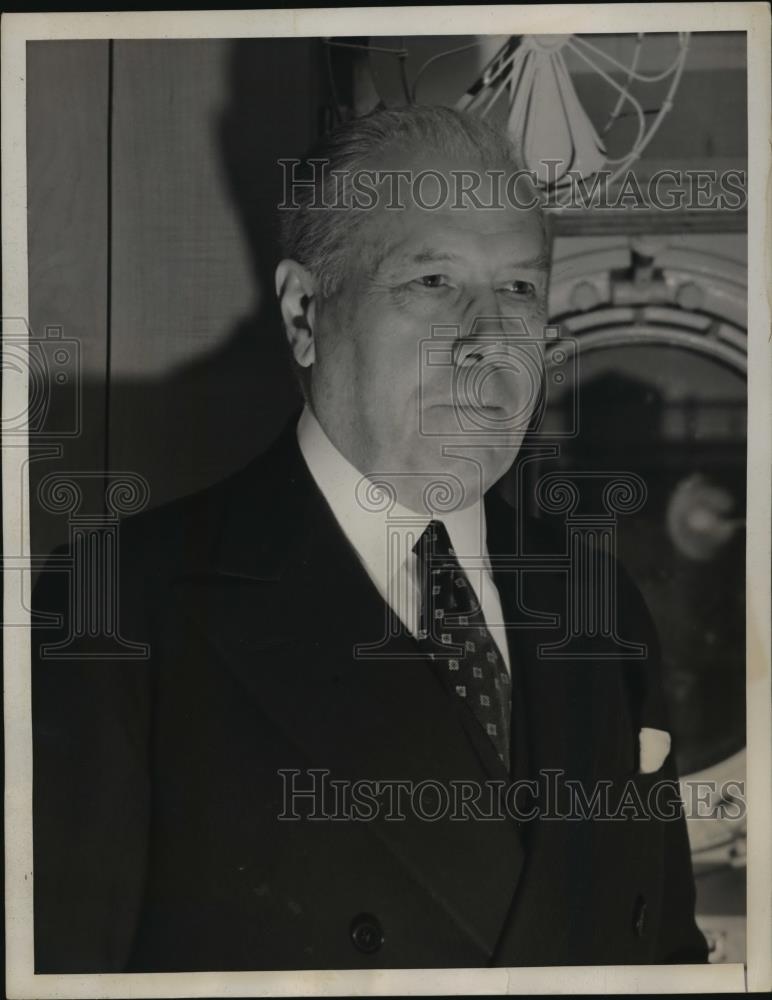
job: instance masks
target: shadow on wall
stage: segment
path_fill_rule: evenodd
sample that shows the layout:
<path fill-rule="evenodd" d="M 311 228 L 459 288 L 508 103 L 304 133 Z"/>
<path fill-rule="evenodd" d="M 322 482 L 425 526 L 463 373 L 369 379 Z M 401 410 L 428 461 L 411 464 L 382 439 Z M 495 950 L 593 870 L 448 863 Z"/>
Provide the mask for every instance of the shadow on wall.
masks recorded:
<path fill-rule="evenodd" d="M 315 95 L 312 88 L 310 40 L 301 51 L 266 46 L 265 42 L 247 39 L 233 42 L 229 54 L 227 103 L 217 123 L 217 139 L 227 190 L 246 237 L 255 289 L 255 311 L 240 320 L 214 350 L 178 368 L 171 377 L 152 385 L 137 386 L 143 397 L 140 405 L 122 402 L 118 410 L 135 414 L 150 412 L 163 418 L 155 425 L 163 429 L 156 449 L 143 444 L 138 463 L 143 472 L 154 486 L 152 505 L 216 482 L 263 450 L 274 438 L 301 401 L 292 373 L 274 291 L 274 270 L 279 258 L 277 208 L 282 196 L 278 159 L 300 154 L 313 137 Z M 281 77 L 282 102 L 272 100 L 280 66 L 286 67 Z M 114 387 L 114 394 L 133 393 L 136 387 L 126 384 Z M 289 54 L 300 72 L 285 72 Z"/>
<path fill-rule="evenodd" d="M 149 508 L 211 485 L 238 469 L 270 444 L 302 401 L 292 371 L 274 292 L 274 270 L 279 258 L 277 208 L 282 196 L 278 159 L 300 155 L 315 137 L 319 103 L 314 39 L 284 40 L 284 44 L 249 38 L 227 44 L 227 91 L 211 131 L 212 155 L 219 161 L 213 175 L 221 179 L 244 236 L 254 294 L 247 296 L 254 306 L 227 331 L 210 330 L 217 346 L 155 377 L 114 378 L 107 390 L 101 379 L 87 378 L 81 386 L 85 434 L 65 442 L 62 458 L 34 461 L 31 470 L 34 551 L 43 555 L 67 538 L 67 517 L 40 510 L 35 503 L 35 485 L 47 473 L 91 469 L 126 470 L 144 477 L 150 488 Z M 68 424 L 71 401 L 54 392 L 45 422 L 50 435 Z M 206 266 L 190 255 L 200 252 L 197 246 L 172 246 L 170 252 L 179 256 L 178 271 L 191 259 L 195 275 Z M 207 307 L 207 296 L 195 304 L 182 302 L 176 337 L 185 334 L 185 310 Z M 214 289 L 211 300 L 212 324 L 227 307 Z M 189 209 L 222 213 L 222 198 L 212 208 L 207 204 L 191 205 Z M 213 234 L 232 230 L 217 218 L 210 223 Z M 163 295 L 184 295 L 180 288 L 160 286 Z M 216 248 L 215 253 L 243 253 L 237 246 Z M 200 328 L 208 326 L 207 315 L 193 317 Z M 102 440 L 106 433 L 110 441 L 109 455 Z M 281 101 L 275 97 L 280 79 Z"/>

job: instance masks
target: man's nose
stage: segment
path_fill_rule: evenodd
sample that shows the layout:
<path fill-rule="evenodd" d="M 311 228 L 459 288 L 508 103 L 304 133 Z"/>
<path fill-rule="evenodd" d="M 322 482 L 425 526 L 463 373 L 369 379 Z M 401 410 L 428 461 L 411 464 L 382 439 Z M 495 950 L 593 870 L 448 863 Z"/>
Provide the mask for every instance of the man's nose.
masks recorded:
<path fill-rule="evenodd" d="M 456 367 L 460 368 L 465 367 L 470 367 L 483 361 L 484 357 L 489 350 L 489 343 L 478 338 L 459 337 L 454 346 L 454 360 Z"/>
<path fill-rule="evenodd" d="M 493 288 L 477 288 L 467 301 L 459 330 L 459 337 L 456 345 L 455 360 L 457 365 L 470 365 L 480 362 L 492 348 L 500 347 L 503 340 L 511 337 L 514 331 L 513 317 L 503 314 L 501 304 Z"/>

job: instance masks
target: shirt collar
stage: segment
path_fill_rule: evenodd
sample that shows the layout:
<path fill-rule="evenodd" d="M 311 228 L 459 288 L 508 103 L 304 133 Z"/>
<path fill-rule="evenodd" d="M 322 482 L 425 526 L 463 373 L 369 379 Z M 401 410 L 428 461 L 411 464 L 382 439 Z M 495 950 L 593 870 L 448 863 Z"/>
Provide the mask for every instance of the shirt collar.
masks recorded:
<path fill-rule="evenodd" d="M 393 568 L 391 575 L 401 569 L 407 556 L 431 519 L 428 514 L 418 514 L 396 502 L 389 504 L 385 495 L 350 463 L 333 444 L 307 405 L 296 428 L 300 450 L 316 483 L 349 541 L 382 592 L 386 593 L 390 564 Z M 473 558 L 487 557 L 485 512 L 484 504 L 479 501 L 469 507 L 434 517 L 444 523 L 452 545 L 463 564 L 464 555 Z M 390 562 L 387 550 L 390 537 L 393 555 Z"/>

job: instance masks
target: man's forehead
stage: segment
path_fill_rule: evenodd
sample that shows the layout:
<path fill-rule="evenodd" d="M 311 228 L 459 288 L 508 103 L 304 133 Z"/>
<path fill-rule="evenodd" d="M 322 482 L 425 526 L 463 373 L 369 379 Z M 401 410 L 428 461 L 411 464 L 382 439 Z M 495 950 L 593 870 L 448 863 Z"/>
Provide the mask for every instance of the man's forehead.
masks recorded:
<path fill-rule="evenodd" d="M 536 269 L 546 269 L 549 265 L 548 249 L 542 224 L 536 210 L 519 209 L 510 207 L 490 210 L 445 208 L 431 211 L 414 206 L 382 212 L 362 234 L 376 252 L 373 264 L 386 265 L 395 258 L 420 263 L 462 262 L 471 258 L 490 257 L 505 265 L 514 264 L 527 265 Z"/>
<path fill-rule="evenodd" d="M 502 151 L 494 155 L 478 150 L 460 148 L 452 152 L 435 146 L 407 146 L 402 142 L 395 142 L 366 157 L 360 163 L 362 170 L 377 172 L 385 186 L 393 187 L 395 175 L 402 174 L 402 184 L 407 174 L 413 180 L 423 175 L 423 183 L 429 186 L 432 177 L 441 176 L 448 184 L 452 181 L 455 189 L 462 188 L 478 192 L 481 197 L 499 190 L 514 176 L 519 176 L 523 191 L 528 187 L 530 175 Z"/>

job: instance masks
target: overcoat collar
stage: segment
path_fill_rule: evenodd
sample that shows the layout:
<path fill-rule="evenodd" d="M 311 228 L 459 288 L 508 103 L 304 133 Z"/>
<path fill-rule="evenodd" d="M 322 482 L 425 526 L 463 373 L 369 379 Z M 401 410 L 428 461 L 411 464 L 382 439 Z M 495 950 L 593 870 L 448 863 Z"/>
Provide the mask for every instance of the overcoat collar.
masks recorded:
<path fill-rule="evenodd" d="M 234 581 L 271 581 L 284 586 L 289 601 L 302 610 L 293 627 L 325 634 L 348 631 L 359 638 L 358 646 L 367 647 L 386 639 L 382 648 L 361 648 L 362 660 L 421 659 L 415 641 L 378 594 L 308 470 L 298 446 L 293 419 L 269 450 L 232 478 L 227 489 L 222 528 L 214 558 L 216 576 Z M 461 723 L 487 776 L 504 781 L 509 776 L 465 701 L 452 699 Z M 494 574 L 505 606 L 514 580 L 508 573 Z M 487 497 L 486 506 L 501 526 L 501 499 Z M 244 629 L 243 614 L 232 627 Z M 500 526 L 493 532 L 498 541 L 502 538 Z M 356 621 L 352 620 L 351 609 L 356 609 Z M 511 660 L 513 639 L 509 634 Z"/>
<path fill-rule="evenodd" d="M 292 422 L 269 450 L 226 483 L 222 506 L 222 524 L 208 572 L 199 577 L 186 601 L 187 611 L 255 702 L 300 750 L 311 767 L 340 766 L 345 773 L 378 779 L 418 773 L 416 767 L 446 780 L 460 775 L 483 786 L 492 781 L 505 785 L 510 777 L 465 700 L 451 696 L 435 667 L 421 657 L 416 643 L 377 592 L 305 466 Z M 429 824 L 420 822 L 409 837 L 394 823 L 372 824 L 372 831 L 398 860 L 437 897 L 482 949 L 491 955 L 520 877 L 524 856 L 518 825 L 509 817 L 488 824 L 488 854 L 466 867 L 464 879 L 448 879 Z M 467 854 L 479 851 L 475 822 L 454 825 L 453 842 Z M 265 673 L 266 653 L 277 668 Z M 486 905 L 468 904 L 477 892 Z M 352 644 L 359 643 L 361 656 L 352 656 Z M 504 577 L 496 582 L 506 589 L 511 582 Z"/>

